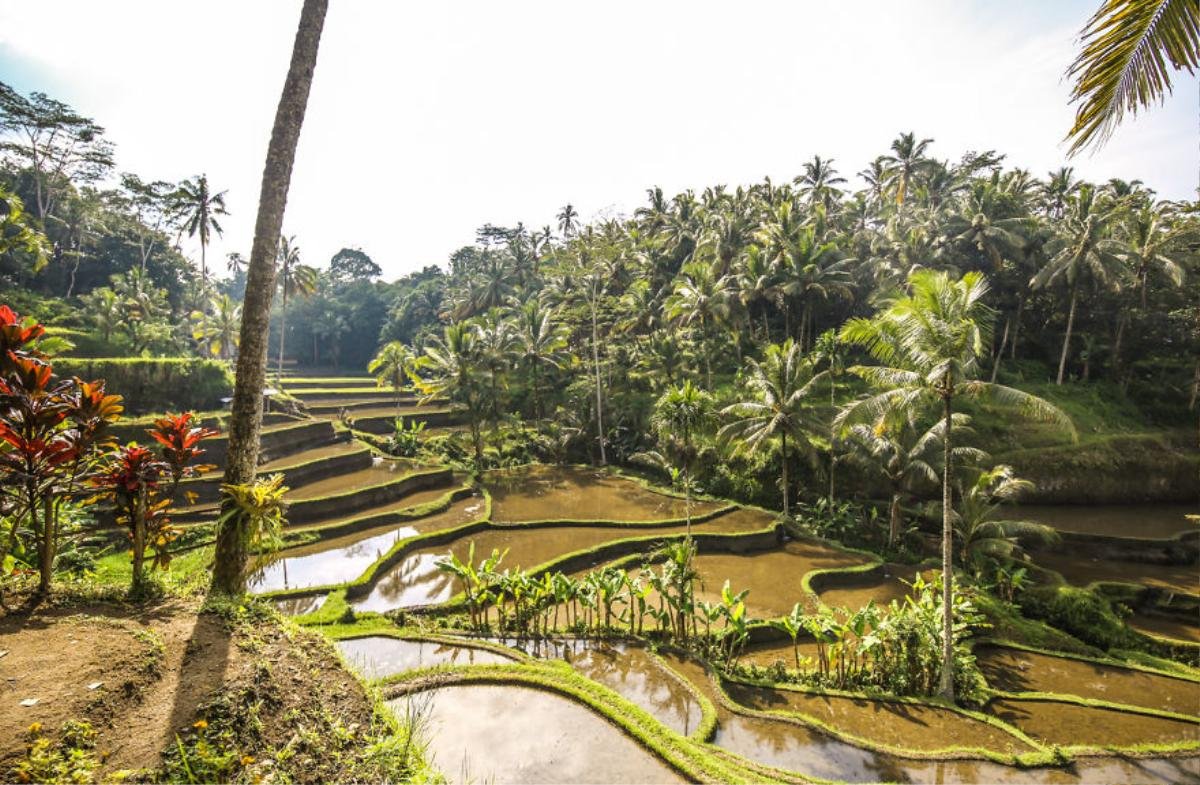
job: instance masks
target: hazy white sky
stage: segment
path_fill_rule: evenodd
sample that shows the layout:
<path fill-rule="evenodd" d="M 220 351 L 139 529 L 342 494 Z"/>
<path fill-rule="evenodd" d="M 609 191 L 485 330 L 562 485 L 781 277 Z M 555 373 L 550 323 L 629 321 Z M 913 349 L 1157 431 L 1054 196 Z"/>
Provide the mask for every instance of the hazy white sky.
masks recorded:
<path fill-rule="evenodd" d="M 670 195 L 688 187 L 790 179 L 814 153 L 829 157 L 850 177 L 907 129 L 935 139 L 933 154 L 956 160 L 965 149 L 997 149 L 1039 175 L 1066 162 L 1061 140 L 1072 119 L 1063 72 L 1074 55 L 1074 37 L 1099 0 L 952 0 L 921 2 L 705 1 L 551 2 L 332 0 L 285 218 L 285 233 L 296 234 L 307 263 L 323 266 L 340 246 L 362 246 L 390 277 L 445 259 L 484 223 L 549 225 L 561 204 L 573 202 L 584 217 L 635 209 L 649 186 L 661 185 Z M 229 189 L 226 233 L 210 250 L 210 264 L 219 270 L 226 251 L 248 253 L 265 150 L 299 13 L 299 0 L 208 0 L 202 3 L 153 0 L 0 0 L 0 78 L 25 91 L 41 89 L 97 119 L 117 144 L 119 166 L 148 178 L 175 180 L 205 172 L 215 188 Z M 1194 198 L 1200 175 L 1200 82 L 1179 76 L 1168 104 L 1122 126 L 1107 149 L 1072 162 L 1089 179 L 1140 178 L 1167 198 Z"/>

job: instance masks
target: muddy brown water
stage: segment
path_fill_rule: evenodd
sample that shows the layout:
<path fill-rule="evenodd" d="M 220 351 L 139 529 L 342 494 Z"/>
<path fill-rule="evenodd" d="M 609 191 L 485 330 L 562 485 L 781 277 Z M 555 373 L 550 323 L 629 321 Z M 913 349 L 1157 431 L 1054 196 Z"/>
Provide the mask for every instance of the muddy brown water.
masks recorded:
<path fill-rule="evenodd" d="M 1127 619 L 1127 624 L 1137 631 L 1164 638 L 1195 643 L 1200 643 L 1200 618 L 1194 618 L 1190 623 L 1185 620 L 1156 614 L 1142 613 L 1136 613 Z"/>
<path fill-rule="evenodd" d="M 429 759 L 453 783 L 489 782 L 501 785 L 511 783 L 681 783 L 687 781 L 602 716 L 560 695 L 521 686 L 479 685 L 452 685 L 388 701 L 399 717 L 414 711 L 424 716 Z"/>
<path fill-rule="evenodd" d="M 1200 504 L 1132 504 L 1087 506 L 1077 505 L 1021 505 L 1004 510 L 1004 517 L 1032 521 L 1051 526 L 1059 531 L 1143 539 L 1165 539 L 1190 531 L 1200 531 L 1200 523 L 1188 519 L 1187 515 L 1200 514 Z"/>
<path fill-rule="evenodd" d="M 1009 692 L 1057 692 L 1112 702 L 1195 715 L 1200 714 L 1200 683 L 1124 668 L 1002 647 L 981 647 L 976 650 L 979 665 L 992 688 Z"/>
<path fill-rule="evenodd" d="M 1002 783 L 1006 785 L 1176 785 L 1200 783 L 1200 757 L 1136 760 L 1118 757 L 1086 757 L 1075 760 L 1070 767 L 1024 769 L 984 760 L 963 759 L 939 761 L 902 758 L 856 747 L 807 727 L 792 722 L 739 715 L 720 706 L 715 691 L 703 667 L 693 661 L 666 654 L 666 662 L 718 705 L 718 728 L 712 743 L 749 760 L 802 774 L 850 782 L 934 783 L 941 785 L 976 783 Z"/>
<path fill-rule="evenodd" d="M 1046 743 L 1065 746 L 1074 745 L 1108 745 L 1128 747 L 1136 745 L 1185 741 L 1200 741 L 1200 724 L 1185 721 L 1053 701 L 1006 699 L 993 700 L 987 708 L 994 715 L 1016 726 L 1030 736 Z"/>
<path fill-rule="evenodd" d="M 734 592 L 750 590 L 746 600 L 749 613 L 754 618 L 774 618 L 789 614 L 796 602 L 812 605 L 801 584 L 802 577 L 812 570 L 857 565 L 869 563 L 863 556 L 844 552 L 816 542 L 792 541 L 777 549 L 745 554 L 703 553 L 696 557 L 695 566 L 701 577 L 703 588 L 696 596 L 709 602 L 717 600 L 727 578 Z"/>
<path fill-rule="evenodd" d="M 462 589 L 450 575 L 438 569 L 437 563 L 452 553 L 462 561 L 468 558 L 471 543 L 475 544 L 475 563 L 488 557 L 494 549 L 507 553 L 500 565 L 500 569 L 531 569 L 563 555 L 603 544 L 631 538 L 648 538 L 645 550 L 651 550 L 661 537 L 686 533 L 684 524 L 664 527 L 642 528 L 624 528 L 608 526 L 560 526 L 531 528 L 515 527 L 487 530 L 463 536 L 449 545 L 428 547 L 409 554 L 378 579 L 369 596 L 353 602 L 355 609 L 377 611 L 446 601 Z M 761 522 L 749 516 L 721 517 L 692 526 L 693 531 L 739 532 L 760 530 Z"/>
<path fill-rule="evenodd" d="M 360 638 L 342 639 L 337 642 L 338 647 L 347 661 L 367 679 L 376 679 L 414 669 L 442 665 L 509 664 L 513 659 L 487 649 L 432 641 L 399 639 L 386 636 L 369 636 Z"/>
<path fill-rule="evenodd" d="M 1134 583 L 1170 591 L 1200 594 L 1200 569 L 1195 565 L 1166 565 L 1138 562 L 1094 559 L 1070 553 L 1052 553 L 1043 551 L 1033 555 L 1033 562 L 1039 566 L 1059 572 L 1067 582 L 1081 587 L 1099 581 Z"/>
<path fill-rule="evenodd" d="M 887 564 L 883 566 L 884 574 L 880 577 L 851 585 L 830 588 L 820 591 L 818 595 L 822 603 L 832 608 L 845 608 L 855 612 L 872 601 L 879 606 L 887 606 L 893 601 L 902 601 L 911 591 L 910 585 L 921 571 L 916 566 L 896 564 Z M 926 569 L 923 573 L 927 581 L 932 577 L 933 572 Z"/>
<path fill-rule="evenodd" d="M 571 638 L 567 639 L 494 639 L 499 643 L 513 647 L 540 658 L 564 660 L 586 677 L 611 689 L 640 707 L 668 727 L 683 735 L 688 735 L 696 730 L 702 718 L 702 709 L 699 702 L 677 677 L 670 673 L 649 653 L 641 646 L 591 639 Z"/>
<path fill-rule="evenodd" d="M 1013 754 L 1032 751 L 1030 746 L 1013 735 L 986 723 L 946 709 L 912 704 L 823 695 L 796 691 L 753 687 L 731 682 L 724 684 L 727 693 L 737 703 L 759 711 L 793 711 L 815 718 L 842 732 L 880 744 L 911 749 L 934 750 L 954 746 L 980 748 L 1007 754 Z"/>
<path fill-rule="evenodd" d="M 686 513 L 685 499 L 653 492 L 632 481 L 599 469 L 565 466 L 534 465 L 515 469 L 486 472 L 481 480 L 493 497 L 492 517 L 495 522 L 525 522 L 541 520 L 630 521 L 682 519 Z M 701 515 L 722 508 L 725 504 L 692 500 L 691 515 Z"/>
<path fill-rule="evenodd" d="M 453 503 L 447 510 L 397 525 L 391 524 L 282 551 L 250 581 L 250 590 L 255 593 L 304 588 L 348 582 L 359 577 L 373 563 L 389 551 L 394 544 L 417 534 L 449 529 L 475 519 L 483 510 L 482 500 L 475 496 Z"/>
<path fill-rule="evenodd" d="M 288 501 L 300 501 L 338 495 L 395 481 L 419 468 L 416 464 L 405 461 L 392 461 L 376 459 L 372 466 L 344 474 L 340 474 L 300 486 L 289 491 L 285 497 Z"/>

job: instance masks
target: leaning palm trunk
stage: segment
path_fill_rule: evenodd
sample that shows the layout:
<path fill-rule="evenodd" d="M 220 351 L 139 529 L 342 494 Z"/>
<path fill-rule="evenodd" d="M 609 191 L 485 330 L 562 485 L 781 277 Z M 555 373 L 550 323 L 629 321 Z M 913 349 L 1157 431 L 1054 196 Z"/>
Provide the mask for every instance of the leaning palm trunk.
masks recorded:
<path fill-rule="evenodd" d="M 287 290 L 287 286 L 285 281 L 281 294 L 280 329 L 280 334 L 277 373 L 279 384 L 282 388 L 282 375 L 283 369 L 286 326 Z"/>
<path fill-rule="evenodd" d="M 954 700 L 953 618 L 953 568 L 952 533 L 953 535 L 951 476 L 951 448 L 952 404 L 950 396 L 944 399 L 943 471 L 942 486 L 943 525 L 942 538 L 943 613 L 942 664 L 941 673 L 940 694 L 948 700 Z"/>
<path fill-rule="evenodd" d="M 242 485 L 252 482 L 257 466 L 262 414 L 262 391 L 265 385 L 269 319 L 275 281 L 275 260 L 295 156 L 313 76 L 328 0 L 304 0 L 290 64 L 279 103 L 266 158 L 248 274 L 230 422 L 225 484 Z M 226 515 L 217 535 L 212 591 L 227 594 L 242 594 L 245 590 L 249 526 L 243 515 Z M 221 501 L 224 513 L 235 509 L 235 500 L 226 495 Z"/>
<path fill-rule="evenodd" d="M 1073 324 L 1076 311 L 1077 297 L 1077 291 L 1078 283 L 1072 284 L 1068 320 L 1061 352 L 1056 384 L 1062 386 L 1065 370 L 1073 328 Z"/>

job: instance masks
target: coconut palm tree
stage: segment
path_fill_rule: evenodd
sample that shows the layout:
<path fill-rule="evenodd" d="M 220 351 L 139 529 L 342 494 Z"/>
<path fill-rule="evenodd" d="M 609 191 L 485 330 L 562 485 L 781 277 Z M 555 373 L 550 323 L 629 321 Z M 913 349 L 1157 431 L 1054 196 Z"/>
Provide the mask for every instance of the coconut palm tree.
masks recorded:
<path fill-rule="evenodd" d="M 176 212 L 181 222 L 181 229 L 187 232 L 189 237 L 198 236 L 201 247 L 201 265 L 202 279 L 207 280 L 206 250 L 214 232 L 219 236 L 224 233 L 218 218 L 227 215 L 225 200 L 226 191 L 212 193 L 205 173 L 197 177 L 180 183 L 173 197 Z"/>
<path fill-rule="evenodd" d="M 409 380 L 416 358 L 411 349 L 400 341 L 388 341 L 368 364 L 367 371 L 375 376 L 379 387 L 390 386 L 395 393 L 397 414 L 400 410 L 402 390 Z"/>
<path fill-rule="evenodd" d="M 433 338 L 424 355 L 415 362 L 415 370 L 421 375 L 413 375 L 414 382 L 424 395 L 423 403 L 439 398 L 444 398 L 462 405 L 467 416 L 472 438 L 476 462 L 481 464 L 483 457 L 480 423 L 484 407 L 484 369 L 481 364 L 477 342 L 477 331 L 468 322 L 456 322 L 445 327 L 443 336 Z"/>
<path fill-rule="evenodd" d="M 576 234 L 579 225 L 578 220 L 579 214 L 572 204 L 567 203 L 559 212 L 556 216 L 559 230 L 564 238 L 568 238 Z"/>
<path fill-rule="evenodd" d="M 958 544 L 959 564 L 979 571 L 987 561 L 1009 562 L 1025 557 L 1021 542 L 1033 542 L 1047 544 L 1057 541 L 1059 535 L 1052 527 L 1030 521 L 1001 518 L 998 515 L 1004 503 L 1014 501 L 1034 486 L 1031 482 L 1017 478 L 1011 466 L 998 465 L 989 470 L 979 472 L 963 494 L 959 512 L 955 516 L 955 534 Z"/>
<path fill-rule="evenodd" d="M 713 402 L 710 395 L 696 387 L 689 380 L 677 387 L 668 388 L 657 400 L 651 420 L 651 424 L 666 452 L 678 462 L 685 494 L 685 512 L 687 537 L 691 538 L 691 495 L 692 487 L 691 468 L 695 451 L 694 438 L 697 431 L 704 427 L 711 417 Z"/>
<path fill-rule="evenodd" d="M 532 414 L 535 419 L 541 419 L 543 415 L 543 397 L 542 382 L 545 374 L 562 369 L 571 359 L 565 327 L 555 321 L 554 311 L 545 307 L 536 299 L 531 299 L 515 312 L 518 360 L 528 374 L 532 404 Z"/>
<path fill-rule="evenodd" d="M 1185 238 L 1195 238 L 1195 229 L 1183 223 L 1172 223 L 1161 204 L 1144 206 L 1128 212 L 1120 228 L 1125 248 L 1118 256 L 1129 265 L 1137 282 L 1140 295 L 1140 304 L 1144 310 L 1147 306 L 1147 283 L 1151 272 L 1158 272 L 1176 287 L 1182 286 L 1185 276 L 1185 249 L 1183 243 Z"/>
<path fill-rule="evenodd" d="M 720 429 L 719 436 L 736 441 L 736 450 L 759 451 L 778 439 L 781 453 L 781 486 L 784 516 L 789 515 L 790 482 L 789 475 L 790 452 L 789 443 L 810 453 L 813 449 L 811 436 L 822 428 L 816 398 L 820 383 L 815 374 L 812 363 L 804 357 L 799 345 L 789 338 L 782 344 L 772 344 L 765 350 L 763 360 L 748 359 L 744 387 L 750 397 L 723 408 L 721 415 L 732 420 Z"/>
<path fill-rule="evenodd" d="M 846 182 L 845 178 L 838 176 L 837 171 L 833 166 L 833 159 L 823 159 L 816 154 L 811 161 L 803 164 L 803 172 L 792 181 L 799 187 L 799 194 L 804 196 L 810 206 L 821 205 L 827 210 L 831 210 L 841 197 L 841 190 L 837 186 Z"/>
<path fill-rule="evenodd" d="M 954 693 L 952 630 L 953 507 L 951 485 L 954 405 L 962 398 L 985 398 L 996 405 L 1020 410 L 1074 432 L 1067 415 L 1046 401 L 1017 390 L 978 379 L 989 342 L 993 313 L 982 301 L 989 289 L 982 273 L 970 272 L 957 281 L 944 272 L 921 270 L 908 277 L 908 294 L 896 299 L 873 319 L 853 318 L 842 327 L 843 340 L 863 346 L 881 365 L 853 367 L 849 370 L 881 390 L 844 408 L 838 422 L 875 421 L 889 412 L 914 410 L 937 405 L 944 425 L 942 476 L 943 529 L 942 534 L 943 606 L 943 656 L 940 692 L 951 700 Z"/>
<path fill-rule="evenodd" d="M 1072 140 L 1071 155 L 1092 144 L 1104 144 L 1127 112 L 1134 114 L 1160 100 L 1171 91 L 1172 71 L 1186 69 L 1191 75 L 1200 64 L 1200 5 L 1193 0 L 1103 0 L 1101 6 L 1089 20 L 1080 37 L 1083 47 L 1066 74 L 1075 81 L 1070 102 L 1078 105 L 1073 125 L 1066 137 Z"/>
<path fill-rule="evenodd" d="M 266 379 L 266 342 L 275 283 L 275 262 L 296 149 L 311 86 L 328 0 L 304 0 L 289 66 L 268 147 L 249 266 L 236 375 L 231 412 L 224 484 L 243 487 L 253 481 L 257 468 L 262 409 L 262 393 Z M 223 513 L 218 533 L 214 560 L 212 590 L 217 593 L 239 595 L 245 592 L 247 554 L 253 526 L 249 514 L 238 514 L 240 507 L 233 496 L 225 495 L 222 504 Z"/>
<path fill-rule="evenodd" d="M 278 379 L 282 380 L 286 330 L 286 321 L 288 300 L 296 296 L 309 297 L 317 290 L 318 274 L 316 269 L 300 263 L 300 249 L 295 243 L 295 236 L 286 237 L 281 235 L 279 239 L 278 256 L 278 272 L 277 279 L 281 295 L 280 316 L 280 335 L 277 370 Z"/>
<path fill-rule="evenodd" d="M 911 132 L 901 134 L 891 144 L 892 154 L 880 157 L 885 168 L 887 183 L 895 189 L 897 206 L 904 207 L 909 190 L 917 178 L 929 171 L 934 162 L 926 156 L 926 152 L 933 139 L 916 139 L 915 134 Z"/>
<path fill-rule="evenodd" d="M 191 315 L 193 326 L 192 337 L 206 347 L 210 353 L 222 359 L 228 359 L 232 357 L 238 345 L 242 306 L 226 295 L 211 299 L 208 311 L 194 311 Z"/>
<path fill-rule="evenodd" d="M 1047 264 L 1031 279 L 1031 286 L 1037 290 L 1058 283 L 1066 286 L 1069 293 L 1068 319 L 1061 351 L 1056 383 L 1062 385 L 1073 329 L 1080 284 L 1089 279 L 1099 285 L 1111 285 L 1124 270 L 1119 255 L 1125 248 L 1110 236 L 1110 224 L 1114 215 L 1114 205 L 1097 196 L 1094 186 L 1084 186 L 1068 201 L 1067 212 L 1057 229 L 1057 235 L 1046 248 L 1050 256 Z"/>
<path fill-rule="evenodd" d="M 664 301 L 664 311 L 670 322 L 687 327 L 697 325 L 704 355 L 707 389 L 712 389 L 711 353 L 711 331 L 713 326 L 726 320 L 730 313 L 730 301 L 733 295 L 732 280 L 729 276 L 717 277 L 710 265 L 700 262 L 693 262 L 684 266 L 673 291 Z"/>
<path fill-rule="evenodd" d="M 779 259 L 780 282 L 779 289 L 783 297 L 798 299 L 801 305 L 799 344 L 806 351 L 814 341 L 816 307 L 819 301 L 826 302 L 835 298 L 850 298 L 853 292 L 852 259 L 842 257 L 835 243 L 818 240 L 815 227 L 810 225 L 801 228 L 786 244 Z"/>

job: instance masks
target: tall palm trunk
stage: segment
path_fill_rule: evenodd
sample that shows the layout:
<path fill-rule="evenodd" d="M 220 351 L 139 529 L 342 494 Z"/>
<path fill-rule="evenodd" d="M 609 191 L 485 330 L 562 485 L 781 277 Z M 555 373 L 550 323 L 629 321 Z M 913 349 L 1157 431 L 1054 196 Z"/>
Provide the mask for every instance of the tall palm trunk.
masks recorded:
<path fill-rule="evenodd" d="M 787 433 L 784 430 L 781 434 L 781 453 L 782 475 L 783 514 L 785 518 L 789 516 L 789 489 L 788 466 Z"/>
<path fill-rule="evenodd" d="M 996 383 L 1001 362 L 1008 338 L 1011 324 L 1012 324 L 1012 317 L 1011 315 L 1006 319 L 1001 341 L 994 357 L 994 362 L 990 380 L 992 384 Z"/>
<path fill-rule="evenodd" d="M 1118 319 L 1118 323 L 1114 340 L 1111 360 L 1113 373 L 1114 377 L 1119 377 L 1121 368 L 1121 348 L 1123 340 L 1123 335 L 1128 322 L 1128 311 L 1123 309 Z"/>
<path fill-rule="evenodd" d="M 901 496 L 900 492 L 893 492 L 889 510 L 889 533 L 888 544 L 889 548 L 894 548 L 898 540 L 900 530 L 902 521 Z"/>
<path fill-rule="evenodd" d="M 1016 360 L 1017 356 L 1017 346 L 1018 342 L 1024 303 L 1024 292 L 1018 294 L 1017 308 L 1013 323 L 1013 329 L 1010 359 Z"/>
<path fill-rule="evenodd" d="M 1076 281 L 1071 288 L 1071 295 L 1068 320 L 1060 357 L 1060 361 L 1058 369 L 1056 384 L 1062 385 L 1064 377 L 1065 369 L 1073 327 L 1074 318 L 1076 312 L 1078 283 Z"/>
<path fill-rule="evenodd" d="M 273 127 L 265 163 L 247 281 L 231 416 L 224 483 L 245 484 L 253 480 L 257 465 L 262 414 L 262 391 L 265 385 L 269 320 L 275 281 L 275 259 L 289 189 L 295 155 L 313 77 L 328 0 L 304 0 L 291 59 Z M 228 515 L 218 531 L 212 586 L 214 593 L 244 594 L 249 530 L 244 515 Z M 227 512 L 235 510 L 234 500 L 227 496 L 222 499 L 222 509 Z"/>
<path fill-rule="evenodd" d="M 952 493 L 950 481 L 951 473 L 951 446 L 952 400 L 948 395 L 944 400 L 944 415 L 942 498 L 943 514 L 942 551 L 943 601 L 943 623 L 942 662 L 939 694 L 949 700 L 954 700 L 953 619 L 953 567 L 952 563 L 953 551 Z"/>
<path fill-rule="evenodd" d="M 603 423 L 601 379 L 598 350 L 598 337 L 597 306 L 596 299 L 598 295 L 595 281 L 593 285 L 591 308 L 592 334 L 592 346 L 595 380 L 596 413 L 597 419 L 597 431 L 601 466 L 607 465 Z"/>

